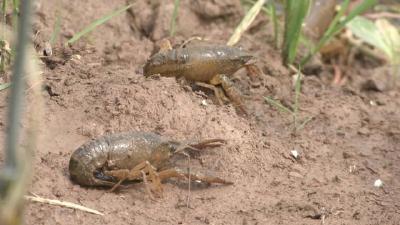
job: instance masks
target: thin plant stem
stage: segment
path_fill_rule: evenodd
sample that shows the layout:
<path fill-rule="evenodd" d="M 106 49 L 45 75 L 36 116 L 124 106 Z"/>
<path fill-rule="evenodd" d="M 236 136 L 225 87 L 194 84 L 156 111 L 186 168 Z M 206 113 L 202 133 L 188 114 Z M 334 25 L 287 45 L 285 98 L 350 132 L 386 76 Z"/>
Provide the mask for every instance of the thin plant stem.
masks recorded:
<path fill-rule="evenodd" d="M 16 154 L 15 149 L 17 148 L 17 144 L 19 136 L 20 120 L 24 103 L 23 95 L 25 86 L 24 78 L 25 76 L 25 72 L 24 70 L 27 58 L 25 53 L 27 52 L 27 46 L 29 42 L 30 24 L 30 9 L 31 1 L 25 0 L 22 5 L 22 11 L 28 15 L 21 16 L 18 29 L 18 44 L 16 47 L 16 53 L 15 64 L 13 68 L 13 86 L 11 89 L 11 94 L 9 116 L 10 125 L 8 130 L 6 154 L 6 167 L 15 168 L 16 164 Z"/>
<path fill-rule="evenodd" d="M 343 29 L 346 24 L 356 16 L 361 14 L 370 8 L 377 4 L 377 0 L 365 0 L 362 2 L 353 10 L 345 17 L 343 17 L 350 3 L 350 0 L 344 0 L 340 7 L 340 10 L 332 21 L 329 27 L 317 44 L 307 55 L 307 56 L 303 58 L 300 64 L 303 67 L 313 56 L 317 52 L 335 35 Z"/>
<path fill-rule="evenodd" d="M 298 125 L 298 117 L 299 101 L 299 97 L 301 89 L 301 76 L 300 72 L 298 72 L 296 76 L 295 91 L 295 96 L 293 109 L 294 123 L 295 129 L 294 129 L 296 132 Z M 300 71 L 300 67 L 299 69 L 298 71 Z"/>
<path fill-rule="evenodd" d="M 179 10 L 180 2 L 180 0 L 175 0 L 174 3 L 174 8 L 173 13 L 170 24 L 170 35 L 171 37 L 175 35 L 176 29 L 176 22 Z"/>
<path fill-rule="evenodd" d="M 5 33 L 4 35 L 5 31 L 6 21 L 7 11 L 6 13 L 7 9 L 7 0 L 3 0 L 2 5 L 2 10 L 3 28 L 2 39 L 6 38 L 5 37 Z"/>
<path fill-rule="evenodd" d="M 25 191 L 30 172 L 31 161 L 28 154 L 19 147 L 20 135 L 20 125 L 24 103 L 25 75 L 27 71 L 27 61 L 29 37 L 31 30 L 31 25 L 30 21 L 31 15 L 31 0 L 23 0 L 21 6 L 21 18 L 19 19 L 17 40 L 15 62 L 13 69 L 13 85 L 11 89 L 11 93 L 9 111 L 8 117 L 9 125 L 7 132 L 6 147 L 6 154 L 5 167 L 2 171 L 0 183 L 0 190 L 1 194 L 0 215 L 1 223 L 10 224 L 18 224 L 22 223 L 22 208 L 23 195 Z"/>
<path fill-rule="evenodd" d="M 271 18 L 273 23 L 274 31 L 274 42 L 275 48 L 278 48 L 279 38 L 279 31 L 278 20 L 276 12 L 276 6 L 274 1 L 270 1 L 272 2 L 269 5 L 271 14 Z"/>
<path fill-rule="evenodd" d="M 78 40 L 83 36 L 89 33 L 99 26 L 110 20 L 112 18 L 127 10 L 134 5 L 133 4 L 133 3 L 114 11 L 107 15 L 106 15 L 95 21 L 90 24 L 81 31 L 77 33 L 64 44 L 66 45 L 71 44 Z"/>
<path fill-rule="evenodd" d="M 61 20 L 60 14 L 59 16 L 57 16 L 53 31 L 51 35 L 51 37 L 49 41 L 51 45 L 53 45 L 57 39 L 60 32 L 60 28 Z"/>
<path fill-rule="evenodd" d="M 2 18 L 3 22 L 1 26 L 2 26 L 1 38 L 0 43 L 1 46 L 0 47 L 2 50 L 5 50 L 6 42 L 6 19 L 7 11 L 7 0 L 3 0 L 2 5 Z M 6 53 L 2 53 L 0 57 L 0 73 L 4 72 L 5 71 L 6 63 L 7 58 Z"/>

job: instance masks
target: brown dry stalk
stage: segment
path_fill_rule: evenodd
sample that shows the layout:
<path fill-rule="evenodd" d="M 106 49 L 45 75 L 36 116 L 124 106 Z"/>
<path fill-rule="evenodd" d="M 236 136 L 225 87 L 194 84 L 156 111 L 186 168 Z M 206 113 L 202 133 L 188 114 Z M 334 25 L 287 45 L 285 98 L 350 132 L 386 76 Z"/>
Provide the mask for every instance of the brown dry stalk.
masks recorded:
<path fill-rule="evenodd" d="M 104 216 L 104 214 L 98 211 L 84 206 L 69 202 L 52 199 L 48 199 L 36 196 L 24 196 L 25 199 L 30 201 L 42 203 L 59 206 L 68 208 L 75 209 L 86 212 L 91 213 L 98 215 Z"/>

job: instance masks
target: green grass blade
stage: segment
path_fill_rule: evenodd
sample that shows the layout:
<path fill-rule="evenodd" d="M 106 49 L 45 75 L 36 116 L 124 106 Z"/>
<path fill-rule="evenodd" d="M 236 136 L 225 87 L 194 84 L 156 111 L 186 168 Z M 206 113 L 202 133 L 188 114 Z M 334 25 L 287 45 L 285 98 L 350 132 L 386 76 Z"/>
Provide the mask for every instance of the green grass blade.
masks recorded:
<path fill-rule="evenodd" d="M 108 21 L 115 16 L 119 15 L 120 14 L 130 8 L 134 4 L 130 4 L 130 5 L 125 6 L 95 21 L 89 25 L 81 31 L 75 34 L 72 38 L 68 40 L 66 44 L 71 44 L 78 40 L 83 36 L 87 34 L 92 31 L 100 25 Z"/>
<path fill-rule="evenodd" d="M 6 15 L 7 5 L 7 0 L 3 0 L 2 5 L 2 10 L 3 24 L 6 24 L 6 21 L 5 23 L 6 19 Z"/>
<path fill-rule="evenodd" d="M 312 120 L 313 119 L 315 118 L 311 116 L 309 117 L 308 117 L 295 129 L 298 131 L 302 130 L 306 124 Z"/>
<path fill-rule="evenodd" d="M 274 1 L 273 1 L 269 4 L 269 8 L 270 14 L 266 13 L 268 15 L 270 15 L 270 18 L 273 23 L 274 33 L 274 44 L 276 48 L 278 48 L 279 38 L 279 31 L 278 20 L 276 12 L 276 6 Z"/>
<path fill-rule="evenodd" d="M 1 91 L 10 87 L 11 85 L 11 83 L 3 83 L 5 84 L 0 84 L 0 91 Z"/>
<path fill-rule="evenodd" d="M 176 20 L 178 15 L 180 3 L 180 0 L 175 0 L 174 3 L 174 8 L 173 13 L 170 24 L 170 35 L 171 37 L 175 35 L 176 29 Z"/>
<path fill-rule="evenodd" d="M 16 13 L 19 13 L 19 7 L 20 1 L 18 0 L 13 0 L 13 8 Z"/>
<path fill-rule="evenodd" d="M 344 0 L 340 7 L 340 9 L 334 18 L 326 31 L 315 47 L 313 48 L 301 62 L 301 66 L 303 67 L 311 58 L 311 57 L 315 55 L 315 53 L 319 51 L 323 45 L 325 45 L 333 36 L 334 32 L 337 28 L 336 29 L 337 25 L 349 6 L 350 0 Z"/>
<path fill-rule="evenodd" d="M 289 109 L 281 104 L 280 102 L 273 99 L 269 97 L 264 97 L 266 101 L 274 107 L 278 109 L 279 111 L 284 112 L 291 114 L 293 114 L 293 112 Z"/>
<path fill-rule="evenodd" d="M 240 40 L 241 36 L 248 28 L 260 11 L 263 6 L 265 2 L 265 0 L 258 0 L 253 6 L 247 13 L 242 20 L 235 30 L 233 34 L 227 43 L 228 46 L 232 46 L 234 45 Z"/>
<path fill-rule="evenodd" d="M 296 76 L 295 89 L 295 96 L 293 109 L 294 114 L 296 114 L 298 113 L 299 99 L 300 94 L 301 90 L 301 75 L 299 71 Z M 300 67 L 299 70 L 300 72 Z"/>
<path fill-rule="evenodd" d="M 333 20 L 321 39 L 313 49 L 307 55 L 301 62 L 301 66 L 303 67 L 311 58 L 317 52 L 334 36 L 344 28 L 349 21 L 350 21 L 356 16 L 361 14 L 370 8 L 377 4 L 377 0 L 365 0 L 361 3 L 345 17 L 343 19 L 343 16 L 349 5 L 350 1 L 351 0 L 345 0 L 342 4 L 338 13 Z"/>
<path fill-rule="evenodd" d="M 12 3 L 12 19 L 11 17 L 12 23 L 12 30 L 14 31 L 18 31 L 19 19 L 19 8 L 20 4 L 19 0 L 13 0 Z M 15 44 L 11 46 L 11 57 L 14 58 L 15 56 L 16 47 Z"/>
<path fill-rule="evenodd" d="M 285 25 L 283 45 L 282 55 L 283 63 L 287 65 L 292 64 L 296 56 L 298 43 L 303 22 L 308 11 L 310 6 L 310 0 L 287 0 L 285 7 Z"/>
<path fill-rule="evenodd" d="M 7 6 L 7 0 L 3 0 L 2 5 L 2 29 L 3 29 L 1 33 L 1 39 L 3 39 L 3 41 L 6 37 L 5 33 L 6 31 L 6 18 L 7 12 L 6 14 Z"/>
<path fill-rule="evenodd" d="M 51 37 L 49 41 L 51 45 L 53 45 L 57 39 L 59 35 L 60 31 L 61 20 L 61 16 L 59 14 L 56 19 L 56 22 L 55 22 L 53 31 L 51 35 Z"/>
<path fill-rule="evenodd" d="M 336 31 L 337 29 L 338 24 L 343 17 L 349 6 L 350 2 L 350 0 L 344 0 L 342 4 L 341 3 L 340 8 L 338 12 L 332 21 L 330 25 L 325 33 L 326 34 L 325 36 L 330 38 L 328 34 L 330 34 L 334 33 L 335 29 Z"/>
<path fill-rule="evenodd" d="M 12 15 L 13 29 L 16 30 L 17 30 L 18 19 L 19 13 L 19 7 L 20 3 L 19 0 L 13 0 L 13 17 Z"/>
<path fill-rule="evenodd" d="M 385 44 L 377 27 L 372 21 L 367 19 L 363 17 L 357 16 L 359 17 L 356 17 L 351 21 L 347 24 L 348 29 L 350 29 L 354 35 L 361 39 L 365 42 L 369 44 L 378 48 L 388 54 L 390 51 Z"/>
<path fill-rule="evenodd" d="M 376 5 L 379 2 L 376 0 L 365 0 L 361 3 L 345 17 L 345 19 L 338 24 L 337 29 L 333 32 L 336 33 L 342 29 L 345 25 L 355 17 L 362 14 L 362 13 Z"/>
<path fill-rule="evenodd" d="M 1 9 L 3 24 L 3 30 L 2 37 L 4 40 L 5 36 L 6 28 L 5 29 L 6 24 L 7 10 L 7 0 L 3 0 L 3 3 L 1 5 Z"/>
<path fill-rule="evenodd" d="M 269 17 L 272 13 L 270 9 L 271 8 L 266 7 L 264 2 L 264 6 L 262 6 L 261 10 L 265 12 Z M 257 2 L 256 1 L 250 0 L 243 0 L 243 1 L 248 3 L 252 5 L 253 5 Z"/>
<path fill-rule="evenodd" d="M 300 67 L 296 76 L 295 89 L 295 95 L 293 109 L 293 115 L 295 131 L 297 129 L 298 117 L 299 99 L 301 88 L 301 80 Z"/>

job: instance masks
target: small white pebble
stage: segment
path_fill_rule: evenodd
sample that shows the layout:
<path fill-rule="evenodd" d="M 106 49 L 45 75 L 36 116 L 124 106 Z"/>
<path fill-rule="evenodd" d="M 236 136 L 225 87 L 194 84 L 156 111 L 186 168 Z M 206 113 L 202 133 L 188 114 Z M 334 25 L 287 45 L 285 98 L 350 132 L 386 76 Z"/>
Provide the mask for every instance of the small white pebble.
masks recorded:
<path fill-rule="evenodd" d="M 349 168 L 349 173 L 352 173 L 356 171 L 356 165 L 350 165 Z"/>
<path fill-rule="evenodd" d="M 302 79 L 301 75 L 297 74 L 293 74 L 295 75 L 292 75 L 292 84 L 294 88 L 296 85 L 297 80 L 299 77 L 300 81 Z"/>
<path fill-rule="evenodd" d="M 377 105 L 375 101 L 371 100 L 369 102 L 371 106 L 376 106 Z"/>
<path fill-rule="evenodd" d="M 380 179 L 377 179 L 376 181 L 375 179 L 374 186 L 379 188 L 380 187 L 384 184 L 383 183 Z"/>
<path fill-rule="evenodd" d="M 296 160 L 299 156 L 299 154 L 297 150 L 293 150 L 292 149 L 291 154 Z"/>
<path fill-rule="evenodd" d="M 75 54 L 77 55 L 73 55 L 72 57 L 78 60 L 82 59 L 81 58 L 81 55 Z"/>
<path fill-rule="evenodd" d="M 202 100 L 201 103 L 203 106 L 207 106 L 208 104 L 206 100 Z"/>
<path fill-rule="evenodd" d="M 52 47 L 50 43 L 51 42 L 45 42 L 43 51 L 43 55 L 46 56 L 52 56 Z"/>

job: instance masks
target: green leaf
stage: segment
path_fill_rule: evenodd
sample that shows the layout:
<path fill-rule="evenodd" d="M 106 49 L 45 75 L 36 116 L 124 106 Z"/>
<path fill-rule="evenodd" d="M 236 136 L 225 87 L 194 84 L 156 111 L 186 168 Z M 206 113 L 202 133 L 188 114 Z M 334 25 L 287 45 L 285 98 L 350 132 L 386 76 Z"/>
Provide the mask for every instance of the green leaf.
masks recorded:
<path fill-rule="evenodd" d="M 313 119 L 315 118 L 311 116 L 309 117 L 308 117 L 295 129 L 298 131 L 302 130 L 306 124 L 312 120 Z"/>
<path fill-rule="evenodd" d="M 264 97 L 267 102 L 279 110 L 279 111 L 284 112 L 291 114 L 293 114 L 293 112 L 289 109 L 281 104 L 280 102 L 273 99 L 269 97 Z"/>
<path fill-rule="evenodd" d="M 382 19 L 377 20 L 376 23 L 363 17 L 357 16 L 352 21 L 347 24 L 348 29 L 350 29 L 354 35 L 363 41 L 369 44 L 384 52 L 389 59 L 392 64 L 395 64 L 399 56 L 400 48 L 400 35 L 396 28 L 392 25 L 386 20 Z"/>
<path fill-rule="evenodd" d="M 379 19 L 376 21 L 376 25 L 381 34 L 382 41 L 386 44 L 385 45 L 389 51 L 389 55 L 390 61 L 392 65 L 395 65 L 400 63 L 400 34 L 396 27 L 391 24 L 388 20 L 383 19 Z"/>
<path fill-rule="evenodd" d="M 309 9 L 310 4 L 310 0 L 287 0 L 285 8 L 285 24 L 284 37 L 283 44 L 282 57 L 284 64 L 292 64 L 296 56 L 297 52 L 297 48 L 302 27 L 304 19 Z"/>
<path fill-rule="evenodd" d="M 71 44 L 78 40 L 83 36 L 87 34 L 92 31 L 100 25 L 108 21 L 115 16 L 116 16 L 127 10 L 134 5 L 132 4 L 131 4 L 114 11 L 111 13 L 95 21 L 89 25 L 81 31 L 75 34 L 72 38 L 68 40 L 66 44 Z"/>
<path fill-rule="evenodd" d="M 347 23 L 357 16 L 360 15 L 377 4 L 379 2 L 376 0 L 365 0 L 361 3 L 353 10 L 347 15 L 343 21 L 341 21 L 339 25 L 335 31 L 336 32 L 340 31 Z"/>
<path fill-rule="evenodd" d="M 2 83 L 4 84 L 0 84 L 0 91 L 4 90 L 10 87 L 11 85 L 11 83 Z"/>
<path fill-rule="evenodd" d="M 387 47 L 385 43 L 382 38 L 377 26 L 372 21 L 367 19 L 363 17 L 357 16 L 359 17 L 356 17 L 351 21 L 347 24 L 348 29 L 350 29 L 352 33 L 363 41 L 373 46 L 378 48 L 383 51 L 387 54 L 389 54 L 390 50 L 391 49 L 387 49 Z"/>
<path fill-rule="evenodd" d="M 365 0 L 362 2 L 344 18 L 343 16 L 349 6 L 350 0 L 345 0 L 341 5 L 339 11 L 335 17 L 332 21 L 329 27 L 317 44 L 301 62 L 301 66 L 304 66 L 311 58 L 317 52 L 333 37 L 345 27 L 347 23 L 370 8 L 377 4 L 377 0 Z"/>

